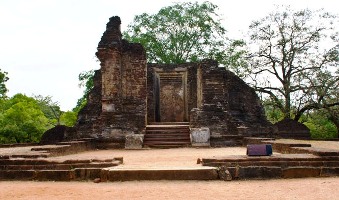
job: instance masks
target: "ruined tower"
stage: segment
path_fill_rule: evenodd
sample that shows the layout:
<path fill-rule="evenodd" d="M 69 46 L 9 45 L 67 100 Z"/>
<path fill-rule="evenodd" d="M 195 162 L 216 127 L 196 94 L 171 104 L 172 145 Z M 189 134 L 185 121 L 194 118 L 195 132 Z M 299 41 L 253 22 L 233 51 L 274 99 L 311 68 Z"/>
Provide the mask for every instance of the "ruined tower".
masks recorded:
<path fill-rule="evenodd" d="M 146 121 L 146 75 L 147 71 L 146 64 L 146 56 L 144 48 L 139 44 L 130 43 L 122 38 L 120 27 L 121 22 L 119 17 L 115 16 L 110 18 L 102 37 L 98 45 L 96 55 L 100 62 L 100 71 L 96 72 L 93 91 L 88 98 L 88 105 L 79 113 L 78 126 L 79 132 L 82 137 L 89 137 L 123 143 L 126 134 L 140 133 L 144 130 Z"/>

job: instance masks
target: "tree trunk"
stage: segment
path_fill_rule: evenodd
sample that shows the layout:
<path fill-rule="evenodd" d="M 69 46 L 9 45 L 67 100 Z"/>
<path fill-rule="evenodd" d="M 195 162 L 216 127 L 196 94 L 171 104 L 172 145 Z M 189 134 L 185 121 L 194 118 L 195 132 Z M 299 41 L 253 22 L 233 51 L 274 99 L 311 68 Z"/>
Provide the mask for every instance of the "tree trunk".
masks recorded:
<path fill-rule="evenodd" d="M 291 117 L 291 103 L 290 92 L 288 92 L 288 89 L 285 89 L 286 94 L 285 95 L 285 104 L 283 113 L 284 115 L 284 119 L 290 119 Z"/>

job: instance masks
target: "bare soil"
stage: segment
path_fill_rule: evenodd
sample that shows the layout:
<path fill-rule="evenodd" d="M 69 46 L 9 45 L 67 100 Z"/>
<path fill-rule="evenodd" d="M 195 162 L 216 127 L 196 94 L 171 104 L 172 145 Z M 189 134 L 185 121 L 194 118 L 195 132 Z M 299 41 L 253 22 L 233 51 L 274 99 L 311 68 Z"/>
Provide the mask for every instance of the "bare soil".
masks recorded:
<path fill-rule="evenodd" d="M 332 200 L 338 199 L 339 193 L 338 188 L 339 182 L 339 178 L 313 178 L 309 179 L 290 179 L 268 180 L 232 181 L 228 182 L 220 181 L 142 181 L 97 183 L 87 182 L 20 182 L 16 181 L 10 182 L 0 182 L 0 199 L 45 200 L 75 199 L 79 200 L 86 199 L 91 200 L 96 199 L 100 200 L 113 199 L 142 199 L 146 200 L 153 199 L 232 199 L 259 199 L 263 200 L 267 199 L 272 200 L 277 199 L 281 200 L 300 199 L 310 200 L 314 199 L 321 200 L 327 199 Z"/>

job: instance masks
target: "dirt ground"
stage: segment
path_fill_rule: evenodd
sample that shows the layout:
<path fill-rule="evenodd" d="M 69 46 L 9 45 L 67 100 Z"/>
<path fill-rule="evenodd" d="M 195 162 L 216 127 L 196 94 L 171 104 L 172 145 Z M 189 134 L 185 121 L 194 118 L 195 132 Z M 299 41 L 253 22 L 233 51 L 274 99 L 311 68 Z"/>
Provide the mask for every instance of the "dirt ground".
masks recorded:
<path fill-rule="evenodd" d="M 332 199 L 330 200 L 339 199 L 339 177 L 334 177 L 330 178 L 285 179 L 271 180 L 225 181 L 142 181 L 118 182 L 94 183 L 90 181 L 86 182 L 44 182 L 22 181 L 0 181 L 0 199 L 27 199 L 31 200 L 75 199 L 79 200 L 86 199 L 154 199 L 271 199 Z M 99 150 L 64 156 L 48 158 L 54 160 L 82 159 L 87 158 L 97 159 L 119 157 L 124 157 L 124 164 L 118 167 L 162 167 L 160 166 L 175 167 L 187 166 L 191 167 L 198 166 L 196 163 L 198 158 L 217 157 L 231 155 L 245 155 L 247 148 L 241 147 L 227 148 L 198 148 L 157 149 L 139 150 Z M 314 142 L 311 146 L 326 147 L 333 149 L 339 149 L 339 142 Z"/>
<path fill-rule="evenodd" d="M 338 199 L 339 193 L 338 188 L 339 182 L 339 178 L 309 178 L 307 179 L 290 179 L 268 180 L 232 181 L 228 182 L 220 181 L 143 181 L 121 182 L 98 183 L 86 182 L 20 182 L 16 181 L 10 182 L 0 182 L 0 199 L 5 200 L 9 199 L 32 200 L 57 200 L 64 199 L 91 200 L 96 199 L 100 200 L 113 199 L 127 200 L 134 199 L 142 199 L 146 200 L 153 199 L 222 199 L 250 199 L 273 200 L 277 199 L 281 200 L 302 199 L 313 200 L 311 199 L 322 200 L 326 199 L 333 200 Z"/>

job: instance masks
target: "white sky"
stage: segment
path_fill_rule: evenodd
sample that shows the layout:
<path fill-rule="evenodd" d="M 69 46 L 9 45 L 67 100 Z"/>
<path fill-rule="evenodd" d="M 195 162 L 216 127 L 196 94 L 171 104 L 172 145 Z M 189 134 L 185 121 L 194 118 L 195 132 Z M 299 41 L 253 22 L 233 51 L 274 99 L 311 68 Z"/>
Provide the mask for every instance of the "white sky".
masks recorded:
<path fill-rule="evenodd" d="M 163 7 L 179 1 L 163 0 L 0 0 L 0 69 L 7 72 L 10 79 L 6 84 L 9 91 L 8 95 L 11 96 L 17 93 L 23 93 L 30 96 L 35 95 L 52 96 L 54 101 L 58 102 L 63 110 L 70 110 L 76 105 L 77 99 L 82 96 L 82 90 L 78 86 L 78 74 L 83 71 L 101 68 L 95 58 L 96 47 L 104 31 L 109 18 L 113 16 L 121 16 L 123 32 L 127 26 L 133 20 L 134 16 L 144 13 L 155 13 Z M 274 5 L 291 5 L 292 9 L 299 9 L 303 8 L 318 9 L 323 8 L 327 11 L 338 14 L 339 0 L 230 0 L 209 0 L 219 6 L 219 12 L 224 20 L 224 26 L 228 31 L 229 38 L 242 38 L 241 32 L 246 32 L 251 21 L 264 17 L 274 9 Z"/>

